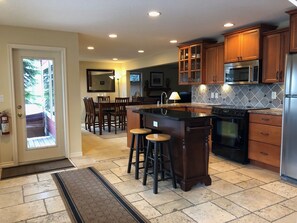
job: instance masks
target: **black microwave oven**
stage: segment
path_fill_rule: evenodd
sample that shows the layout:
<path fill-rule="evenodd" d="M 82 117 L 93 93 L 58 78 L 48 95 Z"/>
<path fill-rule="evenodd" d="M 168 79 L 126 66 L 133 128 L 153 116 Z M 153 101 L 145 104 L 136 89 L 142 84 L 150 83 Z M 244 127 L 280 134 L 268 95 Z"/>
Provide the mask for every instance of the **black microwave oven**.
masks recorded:
<path fill-rule="evenodd" d="M 232 63 L 228 63 L 224 65 L 224 82 L 227 84 L 257 84 L 261 82 L 260 71 L 260 61 L 258 60 L 255 60 L 251 61 L 245 61 Z"/>

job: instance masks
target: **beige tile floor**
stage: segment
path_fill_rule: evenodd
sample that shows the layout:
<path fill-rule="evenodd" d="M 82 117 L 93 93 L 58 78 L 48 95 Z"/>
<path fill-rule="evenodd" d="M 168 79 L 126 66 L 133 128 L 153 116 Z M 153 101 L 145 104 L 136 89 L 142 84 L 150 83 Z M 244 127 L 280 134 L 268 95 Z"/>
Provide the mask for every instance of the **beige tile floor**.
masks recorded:
<path fill-rule="evenodd" d="M 140 211 L 152 222 L 177 222 L 222 223 L 226 222 L 235 223 L 265 223 L 269 222 L 282 223 L 297 223 L 297 186 L 280 180 L 278 174 L 250 165 L 243 165 L 231 162 L 211 155 L 209 169 L 213 183 L 210 187 L 199 184 L 193 187 L 191 191 L 185 192 L 179 189 L 172 189 L 170 181 L 159 182 L 159 195 L 152 194 L 152 180 L 148 179 L 148 186 L 143 186 L 140 180 L 135 180 L 133 174 L 126 174 L 127 160 L 129 150 L 126 146 L 126 137 L 104 139 L 87 132 L 82 132 L 84 156 L 71 159 L 78 168 L 94 166 Z M 24 222 L 28 223 L 43 222 L 70 222 L 67 212 L 51 176 L 51 172 L 0 181 L 0 222 Z"/>

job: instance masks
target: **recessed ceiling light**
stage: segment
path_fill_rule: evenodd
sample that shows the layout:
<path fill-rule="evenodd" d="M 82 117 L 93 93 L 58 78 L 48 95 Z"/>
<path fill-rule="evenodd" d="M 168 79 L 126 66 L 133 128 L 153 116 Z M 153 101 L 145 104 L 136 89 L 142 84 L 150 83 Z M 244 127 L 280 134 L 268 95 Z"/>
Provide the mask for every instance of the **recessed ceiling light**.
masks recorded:
<path fill-rule="evenodd" d="M 109 37 L 112 38 L 117 38 L 117 34 L 109 34 Z"/>
<path fill-rule="evenodd" d="M 170 43 L 175 44 L 173 43 L 177 43 L 177 40 L 170 40 Z"/>
<path fill-rule="evenodd" d="M 94 47 L 92 46 L 88 46 L 87 49 L 90 50 L 94 50 Z"/>
<path fill-rule="evenodd" d="M 151 11 L 147 14 L 151 17 L 157 17 L 161 15 L 161 13 L 157 11 Z"/>
<path fill-rule="evenodd" d="M 114 58 L 111 60 L 116 61 L 118 60 L 118 58 Z"/>
<path fill-rule="evenodd" d="M 297 6 L 297 0 L 287 0 L 289 1 L 296 6 Z"/>
<path fill-rule="evenodd" d="M 235 25 L 232 23 L 226 23 L 225 22 L 224 27 L 233 27 Z"/>
<path fill-rule="evenodd" d="M 144 50 L 138 50 L 138 53 L 144 53 Z"/>

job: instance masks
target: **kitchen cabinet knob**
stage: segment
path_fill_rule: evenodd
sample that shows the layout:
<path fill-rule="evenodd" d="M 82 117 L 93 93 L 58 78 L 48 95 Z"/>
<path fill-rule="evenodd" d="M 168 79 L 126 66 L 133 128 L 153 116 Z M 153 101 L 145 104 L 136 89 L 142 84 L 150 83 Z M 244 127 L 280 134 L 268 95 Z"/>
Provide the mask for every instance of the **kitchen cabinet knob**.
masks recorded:
<path fill-rule="evenodd" d="M 262 152 L 259 153 L 266 156 L 269 155 L 268 153 L 264 152 L 260 151 Z"/>
<path fill-rule="evenodd" d="M 269 133 L 264 132 L 260 132 L 261 135 L 265 136 L 269 136 Z"/>
<path fill-rule="evenodd" d="M 282 71 L 280 71 L 279 74 L 279 81 L 282 81 L 283 79 Z"/>
<path fill-rule="evenodd" d="M 262 121 L 270 121 L 270 119 L 268 118 L 262 118 Z"/>

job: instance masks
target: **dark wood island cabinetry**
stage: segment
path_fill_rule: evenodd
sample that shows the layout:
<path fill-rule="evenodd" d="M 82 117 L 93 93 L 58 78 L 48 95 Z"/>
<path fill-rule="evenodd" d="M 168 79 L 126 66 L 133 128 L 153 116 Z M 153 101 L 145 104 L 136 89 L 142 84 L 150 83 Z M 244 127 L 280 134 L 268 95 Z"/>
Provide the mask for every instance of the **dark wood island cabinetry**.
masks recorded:
<path fill-rule="evenodd" d="M 163 108 L 155 108 L 151 109 L 142 109 L 135 111 L 141 115 L 141 120 L 143 127 L 149 128 L 155 131 L 170 134 L 172 138 L 174 166 L 176 176 L 182 190 L 186 191 L 190 190 L 192 186 L 198 183 L 203 183 L 206 185 L 211 185 L 211 179 L 208 173 L 209 155 L 208 139 L 211 127 L 210 122 L 211 115 L 199 113 L 171 110 Z"/>

